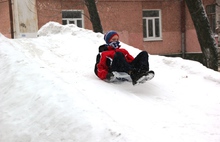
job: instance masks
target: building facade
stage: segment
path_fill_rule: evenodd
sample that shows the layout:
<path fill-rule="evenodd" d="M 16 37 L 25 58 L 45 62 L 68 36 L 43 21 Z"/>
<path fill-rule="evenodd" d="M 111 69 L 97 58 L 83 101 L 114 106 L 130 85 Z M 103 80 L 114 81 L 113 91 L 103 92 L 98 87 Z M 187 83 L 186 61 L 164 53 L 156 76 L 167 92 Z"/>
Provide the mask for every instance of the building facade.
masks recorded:
<path fill-rule="evenodd" d="M 201 53 L 201 51 L 194 26 L 184 0 L 97 0 L 96 3 L 104 32 L 111 30 L 116 30 L 120 35 L 120 41 L 140 49 L 148 51 L 151 54 L 165 55 L 170 54 L 176 54 Z M 92 30 L 92 25 L 89 19 L 89 14 L 87 8 L 82 0 L 21 0 L 12 0 L 13 18 L 13 26 L 15 38 L 36 36 L 37 30 L 49 21 L 54 21 L 63 24 L 75 24 L 80 27 Z M 0 18 L 4 21 L 0 28 L 0 32 L 6 36 L 11 37 L 10 33 L 12 28 L 10 24 L 9 7 L 8 0 L 0 0 Z M 210 23 L 214 32 L 218 26 L 220 17 L 217 13 L 218 9 L 217 2 L 220 0 L 202 0 L 203 4 L 206 9 L 209 18 L 212 22 Z"/>

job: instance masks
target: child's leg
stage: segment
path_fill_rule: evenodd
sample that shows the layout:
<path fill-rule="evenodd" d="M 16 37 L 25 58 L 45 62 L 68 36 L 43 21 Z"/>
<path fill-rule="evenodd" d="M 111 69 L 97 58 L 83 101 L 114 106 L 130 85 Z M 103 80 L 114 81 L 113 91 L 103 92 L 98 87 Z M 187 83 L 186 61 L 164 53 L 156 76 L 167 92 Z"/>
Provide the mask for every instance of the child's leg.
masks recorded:
<path fill-rule="evenodd" d="M 148 54 L 146 51 L 143 51 L 139 53 L 132 62 L 131 65 L 137 70 L 144 71 L 148 71 L 149 69 Z"/>
<path fill-rule="evenodd" d="M 113 59 L 111 67 L 111 71 L 123 72 L 130 73 L 128 72 L 132 70 L 130 69 L 132 69 L 130 64 L 126 61 L 124 54 L 120 52 L 116 52 Z"/>

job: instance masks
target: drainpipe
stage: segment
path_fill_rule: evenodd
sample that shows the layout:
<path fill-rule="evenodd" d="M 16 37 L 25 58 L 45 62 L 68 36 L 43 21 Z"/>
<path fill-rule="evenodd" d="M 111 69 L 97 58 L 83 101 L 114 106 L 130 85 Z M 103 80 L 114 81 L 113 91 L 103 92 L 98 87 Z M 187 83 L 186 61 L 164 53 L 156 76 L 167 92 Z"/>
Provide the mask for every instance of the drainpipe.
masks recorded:
<path fill-rule="evenodd" d="M 185 4 L 185 0 L 181 0 L 180 3 L 180 10 L 181 8 L 180 13 L 181 11 L 180 15 L 182 16 L 180 16 L 181 20 L 180 18 L 181 26 L 181 48 L 182 58 L 185 58 L 186 48 L 186 25 L 185 27 L 186 23 L 186 17 Z"/>
<path fill-rule="evenodd" d="M 11 35 L 12 40 L 14 37 L 14 33 L 13 22 L 13 18 L 12 5 L 12 1 L 11 0 L 7 1 L 9 2 L 9 11 L 10 21 Z"/>

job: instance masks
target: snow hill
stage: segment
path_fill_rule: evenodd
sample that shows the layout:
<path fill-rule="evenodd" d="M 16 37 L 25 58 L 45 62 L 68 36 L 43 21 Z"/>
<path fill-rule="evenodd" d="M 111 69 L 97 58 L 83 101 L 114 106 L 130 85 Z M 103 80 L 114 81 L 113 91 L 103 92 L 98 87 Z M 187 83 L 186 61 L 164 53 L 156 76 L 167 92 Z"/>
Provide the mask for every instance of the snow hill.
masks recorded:
<path fill-rule="evenodd" d="M 105 82 L 97 78 L 94 73 L 94 69 L 95 59 L 98 52 L 98 46 L 104 43 L 103 34 L 93 32 L 89 30 L 79 28 L 74 25 L 68 25 L 64 26 L 54 22 L 49 22 L 38 31 L 39 38 L 9 39 L 0 34 L 0 142 L 114 142 L 220 142 L 220 73 L 209 69 L 197 62 L 175 58 L 154 55 L 150 55 L 150 67 L 156 74 L 154 79 L 144 84 L 133 86 L 131 82 L 126 82 L 114 84 Z M 134 57 L 141 51 L 121 42 L 122 47 L 127 49 Z"/>

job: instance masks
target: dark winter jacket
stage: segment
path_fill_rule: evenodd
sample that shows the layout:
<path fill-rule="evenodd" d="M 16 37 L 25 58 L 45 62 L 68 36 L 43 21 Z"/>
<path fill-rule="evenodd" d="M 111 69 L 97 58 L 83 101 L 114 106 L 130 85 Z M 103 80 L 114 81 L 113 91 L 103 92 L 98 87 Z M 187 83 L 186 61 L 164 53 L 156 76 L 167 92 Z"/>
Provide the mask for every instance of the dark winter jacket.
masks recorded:
<path fill-rule="evenodd" d="M 133 56 L 129 54 L 129 52 L 125 49 L 120 48 L 120 47 L 115 49 L 115 48 L 112 47 L 107 45 L 101 45 L 99 48 L 99 53 L 96 58 L 95 70 L 94 70 L 96 75 L 101 79 L 106 79 L 108 73 L 111 72 L 110 69 L 111 63 L 116 52 L 122 52 L 125 56 L 127 62 L 129 63 L 133 61 L 134 59 L 134 57 Z"/>

